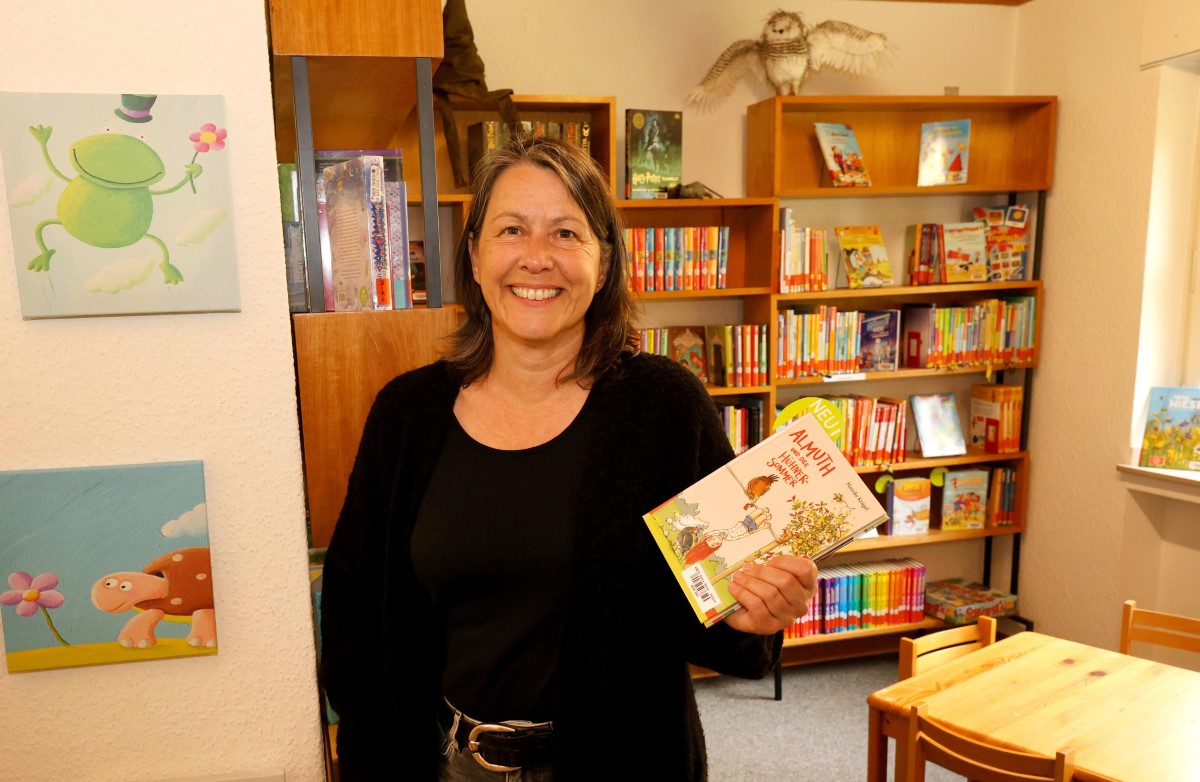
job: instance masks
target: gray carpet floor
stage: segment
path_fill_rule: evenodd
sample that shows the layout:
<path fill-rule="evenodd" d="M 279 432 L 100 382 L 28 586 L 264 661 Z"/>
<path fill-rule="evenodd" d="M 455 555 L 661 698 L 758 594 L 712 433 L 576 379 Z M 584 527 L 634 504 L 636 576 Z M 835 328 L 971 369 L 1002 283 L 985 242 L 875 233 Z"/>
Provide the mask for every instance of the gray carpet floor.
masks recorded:
<path fill-rule="evenodd" d="M 867 695 L 897 681 L 897 660 L 895 654 L 783 668 L 782 700 L 775 702 L 772 676 L 758 682 L 725 677 L 711 677 L 694 682 L 708 749 L 711 782 L 859 782 L 865 780 L 868 718 Z M 929 782 L 961 782 L 964 778 L 930 764 L 926 777 Z M 889 741 L 889 780 L 893 779 L 894 742 Z"/>

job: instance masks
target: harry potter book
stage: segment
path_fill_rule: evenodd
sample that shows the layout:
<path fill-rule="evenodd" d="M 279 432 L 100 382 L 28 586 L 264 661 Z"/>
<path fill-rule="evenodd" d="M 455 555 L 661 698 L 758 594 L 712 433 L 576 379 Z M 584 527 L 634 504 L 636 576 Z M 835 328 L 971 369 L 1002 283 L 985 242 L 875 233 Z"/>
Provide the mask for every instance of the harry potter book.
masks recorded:
<path fill-rule="evenodd" d="M 646 524 L 700 621 L 710 627 L 741 606 L 728 591 L 729 579 L 748 562 L 765 563 L 784 553 L 819 560 L 888 519 L 883 507 L 811 413 L 807 413 L 643 516 Z"/>

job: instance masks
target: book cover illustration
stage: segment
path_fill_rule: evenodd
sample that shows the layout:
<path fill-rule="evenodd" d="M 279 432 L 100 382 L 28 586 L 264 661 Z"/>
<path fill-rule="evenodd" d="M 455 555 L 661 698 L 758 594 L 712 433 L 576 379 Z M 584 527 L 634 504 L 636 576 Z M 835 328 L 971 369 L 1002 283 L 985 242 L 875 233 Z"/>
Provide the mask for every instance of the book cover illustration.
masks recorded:
<path fill-rule="evenodd" d="M 338 163 L 324 171 L 326 202 L 335 311 L 390 309 L 392 304 L 392 283 L 388 252 L 388 238 L 383 177 L 383 164 L 381 156 L 365 155 Z"/>
<path fill-rule="evenodd" d="M 705 345 L 705 326 L 676 326 L 668 328 L 668 339 L 670 347 L 670 357 L 696 375 L 701 381 L 708 382 L 708 372 Z"/>
<path fill-rule="evenodd" d="M 967 452 L 961 423 L 958 413 L 954 393 L 935 393 L 910 396 L 910 402 L 923 458 L 963 455 Z"/>
<path fill-rule="evenodd" d="M 881 504 L 838 449 L 815 416 L 807 412 L 766 439 L 643 516 L 646 524 L 700 621 L 710 627 L 740 606 L 728 591 L 728 578 L 749 561 L 765 562 L 782 553 L 811 557 L 815 562 L 888 518 Z"/>
<path fill-rule="evenodd" d="M 983 221 L 971 221 L 959 223 L 947 223 L 942 225 L 945 272 L 945 282 L 950 283 L 977 282 L 987 282 L 989 274 L 987 260 L 986 225 Z"/>
<path fill-rule="evenodd" d="M 900 348 L 900 319 L 901 313 L 899 309 L 863 311 L 860 324 L 860 346 L 861 368 L 864 372 L 896 371 L 899 367 L 898 360 Z"/>
<path fill-rule="evenodd" d="M 903 477 L 889 482 L 887 489 L 888 510 L 890 521 L 887 527 L 887 534 L 895 536 L 924 534 L 928 532 L 931 513 L 932 491 L 932 481 L 927 477 Z"/>
<path fill-rule="evenodd" d="M 990 475 L 988 469 L 964 468 L 947 471 L 944 476 L 941 509 L 941 530 L 970 529 L 984 529 L 986 518 L 986 505 Z"/>
<path fill-rule="evenodd" d="M 969 120 L 962 120 L 922 123 L 918 163 L 918 186 L 962 185 L 968 182 L 969 141 L 971 124 Z"/>
<path fill-rule="evenodd" d="M 1138 465 L 1146 467 L 1200 471 L 1200 387 L 1153 387 L 1150 392 L 1147 420 Z"/>
<path fill-rule="evenodd" d="M 1028 259 L 1028 227 L 1029 209 L 1024 205 L 1000 206 L 990 207 L 973 207 L 972 214 L 974 219 L 983 221 L 986 225 L 985 235 L 987 255 L 988 281 L 1008 281 L 1023 280 Z"/>
<path fill-rule="evenodd" d="M 862 187 L 871 185 L 871 180 L 865 165 L 857 139 L 852 127 L 846 124 L 814 122 L 815 132 L 833 187 Z"/>
<path fill-rule="evenodd" d="M 852 289 L 888 286 L 893 285 L 893 276 L 880 227 L 876 225 L 859 225 L 857 226 L 835 226 L 835 232 L 839 241 L 842 266 L 846 274 L 848 287 Z"/>
<path fill-rule="evenodd" d="M 666 199 L 670 188 L 681 183 L 682 163 L 682 113 L 677 111 L 663 111 L 639 109 L 626 109 L 626 199 Z"/>

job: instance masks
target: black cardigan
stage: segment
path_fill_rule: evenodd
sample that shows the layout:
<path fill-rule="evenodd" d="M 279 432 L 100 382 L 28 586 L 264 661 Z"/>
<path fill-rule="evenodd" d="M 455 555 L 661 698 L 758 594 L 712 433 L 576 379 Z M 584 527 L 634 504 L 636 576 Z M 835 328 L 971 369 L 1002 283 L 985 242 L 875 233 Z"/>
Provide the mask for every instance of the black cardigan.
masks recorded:
<path fill-rule="evenodd" d="M 697 620 L 643 522 L 641 516 L 733 457 L 711 398 L 693 375 L 667 358 L 642 354 L 630 357 L 591 390 L 596 419 L 593 444 L 587 456 L 572 549 L 568 615 L 561 632 L 558 703 L 555 712 L 554 775 L 560 780 L 610 779 L 615 772 L 656 780 L 704 780 L 707 773 L 703 734 L 687 663 L 742 677 L 762 678 L 780 656 L 781 636 L 746 635 L 721 624 L 707 629 Z M 420 503 L 452 416 L 459 387 L 442 361 L 394 378 L 378 395 L 366 423 L 342 511 L 323 568 L 321 680 L 339 717 L 338 751 L 341 782 L 382 779 L 435 780 L 439 749 L 436 719 L 444 652 L 426 593 L 417 581 L 410 560 L 410 537 Z M 531 475 L 529 491 L 537 491 L 536 477 Z"/>

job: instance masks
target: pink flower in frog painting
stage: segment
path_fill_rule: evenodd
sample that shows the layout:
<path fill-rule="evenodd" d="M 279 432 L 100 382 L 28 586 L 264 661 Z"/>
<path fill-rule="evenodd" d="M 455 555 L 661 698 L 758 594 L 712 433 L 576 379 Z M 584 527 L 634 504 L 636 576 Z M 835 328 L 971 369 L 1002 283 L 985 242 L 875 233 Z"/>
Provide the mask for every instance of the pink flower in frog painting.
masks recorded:
<path fill-rule="evenodd" d="M 224 148 L 227 131 L 223 129 L 218 129 L 214 123 L 205 123 L 200 130 L 189 135 L 189 140 L 193 142 L 197 153 L 213 150 L 218 151 Z"/>
<path fill-rule="evenodd" d="M 14 588 L 0 593 L 0 604 L 16 606 L 16 613 L 23 617 L 33 616 L 39 608 L 48 609 L 61 607 L 66 599 L 61 593 L 54 589 L 58 584 L 58 577 L 51 573 L 43 573 L 34 578 L 28 572 L 18 571 L 9 575 L 8 584 Z"/>

